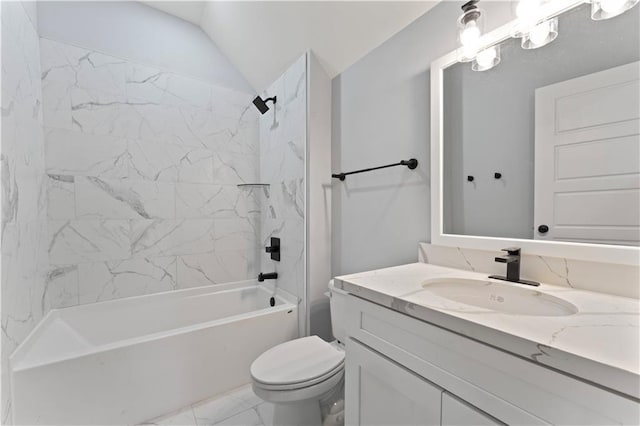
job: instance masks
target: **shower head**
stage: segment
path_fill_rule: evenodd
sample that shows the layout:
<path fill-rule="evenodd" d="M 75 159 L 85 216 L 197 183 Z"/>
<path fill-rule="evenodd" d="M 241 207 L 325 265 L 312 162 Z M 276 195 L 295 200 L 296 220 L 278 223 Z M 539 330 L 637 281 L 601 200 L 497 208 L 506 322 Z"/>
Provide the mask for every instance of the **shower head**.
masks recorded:
<path fill-rule="evenodd" d="M 257 97 L 253 100 L 253 103 L 260 112 L 261 114 L 265 114 L 269 109 L 267 102 L 272 101 L 274 105 L 275 105 L 277 98 L 276 96 L 271 97 L 264 100 L 259 96 L 255 96 Z"/>

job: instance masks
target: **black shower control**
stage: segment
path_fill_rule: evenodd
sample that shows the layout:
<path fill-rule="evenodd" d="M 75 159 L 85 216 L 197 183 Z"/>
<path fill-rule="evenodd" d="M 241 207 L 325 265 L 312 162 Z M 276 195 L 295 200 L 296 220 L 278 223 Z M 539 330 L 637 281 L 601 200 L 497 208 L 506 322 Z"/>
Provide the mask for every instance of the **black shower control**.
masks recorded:
<path fill-rule="evenodd" d="M 280 261 L 280 238 L 275 237 L 271 237 L 270 240 L 270 245 L 265 248 L 266 253 L 270 253 L 271 260 Z"/>

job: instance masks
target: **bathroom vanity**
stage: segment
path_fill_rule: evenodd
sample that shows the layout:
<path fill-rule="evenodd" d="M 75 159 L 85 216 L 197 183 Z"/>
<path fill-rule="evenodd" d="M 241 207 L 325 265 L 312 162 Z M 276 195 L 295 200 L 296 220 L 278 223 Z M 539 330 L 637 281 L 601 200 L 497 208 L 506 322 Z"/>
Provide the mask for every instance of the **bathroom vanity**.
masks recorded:
<path fill-rule="evenodd" d="M 334 278 L 335 285 L 348 293 L 345 389 L 346 425 L 427 425 L 564 424 L 583 425 L 640 424 L 640 306 L 638 295 L 640 247 L 640 164 L 637 153 L 640 146 L 640 62 L 635 11 L 610 20 L 592 12 L 598 2 L 568 1 L 541 2 L 533 28 L 516 19 L 478 38 L 476 63 L 470 64 L 464 46 L 432 62 L 430 69 L 430 195 L 431 245 L 448 249 L 461 259 L 455 266 L 423 257 L 424 262 Z M 519 281 L 520 248 L 524 278 L 542 282 L 538 287 L 490 279 L 489 274 L 504 274 L 503 263 L 498 270 L 493 258 L 506 247 L 510 256 L 494 260 L 507 262 L 507 279 Z M 538 47 L 528 44 L 532 32 L 552 28 Z M 556 39 L 558 25 L 564 35 L 544 49 L 531 51 Z M 505 51 L 505 64 L 500 65 L 499 49 Z M 490 66 L 478 65 L 492 53 Z M 471 20 L 483 14 L 476 10 Z"/>
<path fill-rule="evenodd" d="M 418 424 L 423 425 L 572 424 L 589 425 L 621 424 L 640 425 L 640 372 L 638 360 L 638 338 L 639 305 L 638 300 L 543 284 L 536 288 L 487 279 L 487 275 L 421 263 L 417 263 L 335 278 L 336 286 L 348 292 L 346 384 L 346 425 Z"/>

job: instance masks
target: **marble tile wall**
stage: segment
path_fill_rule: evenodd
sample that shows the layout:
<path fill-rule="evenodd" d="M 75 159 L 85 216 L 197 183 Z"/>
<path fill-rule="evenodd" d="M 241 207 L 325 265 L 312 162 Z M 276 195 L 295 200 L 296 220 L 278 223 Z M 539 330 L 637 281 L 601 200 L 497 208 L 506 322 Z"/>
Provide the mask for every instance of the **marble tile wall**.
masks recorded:
<path fill-rule="evenodd" d="M 2 260 L 1 290 L 2 294 L 2 349 L 1 353 L 2 375 L 2 401 L 1 418 L 2 424 L 11 424 L 10 387 L 8 369 L 8 357 L 40 320 L 51 301 L 45 283 L 47 271 L 47 228 L 44 144 L 42 128 L 42 92 L 41 88 L 39 43 L 36 28 L 22 2 L 1 2 L 2 37 L 2 153 L 0 162 L 2 194 L 1 250 Z"/>
<path fill-rule="evenodd" d="M 50 267 L 48 273 L 47 302 L 50 307 L 61 307 L 189 287 L 243 280 L 256 277 L 261 220 L 258 195 L 254 191 L 238 188 L 237 184 L 257 181 L 259 174 L 258 118 L 251 103 L 252 95 L 216 86 L 197 79 L 51 40 L 42 38 L 40 42 L 48 215 L 48 250 Z"/>
<path fill-rule="evenodd" d="M 305 295 L 305 166 L 307 123 L 307 76 L 305 55 L 298 59 L 283 75 L 260 95 L 264 97 L 278 96 L 276 105 L 260 118 L 260 181 L 269 184 L 269 188 L 261 191 L 261 234 L 262 244 L 266 246 L 272 236 L 281 238 L 281 262 L 273 262 L 267 254 L 261 255 L 261 267 L 264 272 L 278 271 L 277 286 L 298 297 L 300 303 L 304 303 Z"/>
<path fill-rule="evenodd" d="M 640 267 L 631 265 L 619 265 L 608 263 L 591 262 L 565 258 L 531 255 L 523 253 L 521 264 L 521 276 L 526 279 L 534 280 L 550 284 L 633 298 L 640 298 Z M 433 245 L 426 243 L 419 243 L 419 261 L 436 265 L 491 274 L 505 274 L 505 265 L 494 261 L 495 257 L 504 254 L 490 251 Z"/>

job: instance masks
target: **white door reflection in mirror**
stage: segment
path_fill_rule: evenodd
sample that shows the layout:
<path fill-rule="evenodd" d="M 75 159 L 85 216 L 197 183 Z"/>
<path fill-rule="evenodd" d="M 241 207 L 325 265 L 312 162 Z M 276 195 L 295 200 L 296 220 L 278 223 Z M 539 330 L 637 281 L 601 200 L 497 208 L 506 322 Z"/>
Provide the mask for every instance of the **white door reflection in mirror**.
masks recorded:
<path fill-rule="evenodd" d="M 565 81 L 537 89 L 535 93 L 535 163 L 534 238 L 538 239 L 626 245 L 640 245 L 640 61 L 629 64 Z"/>

